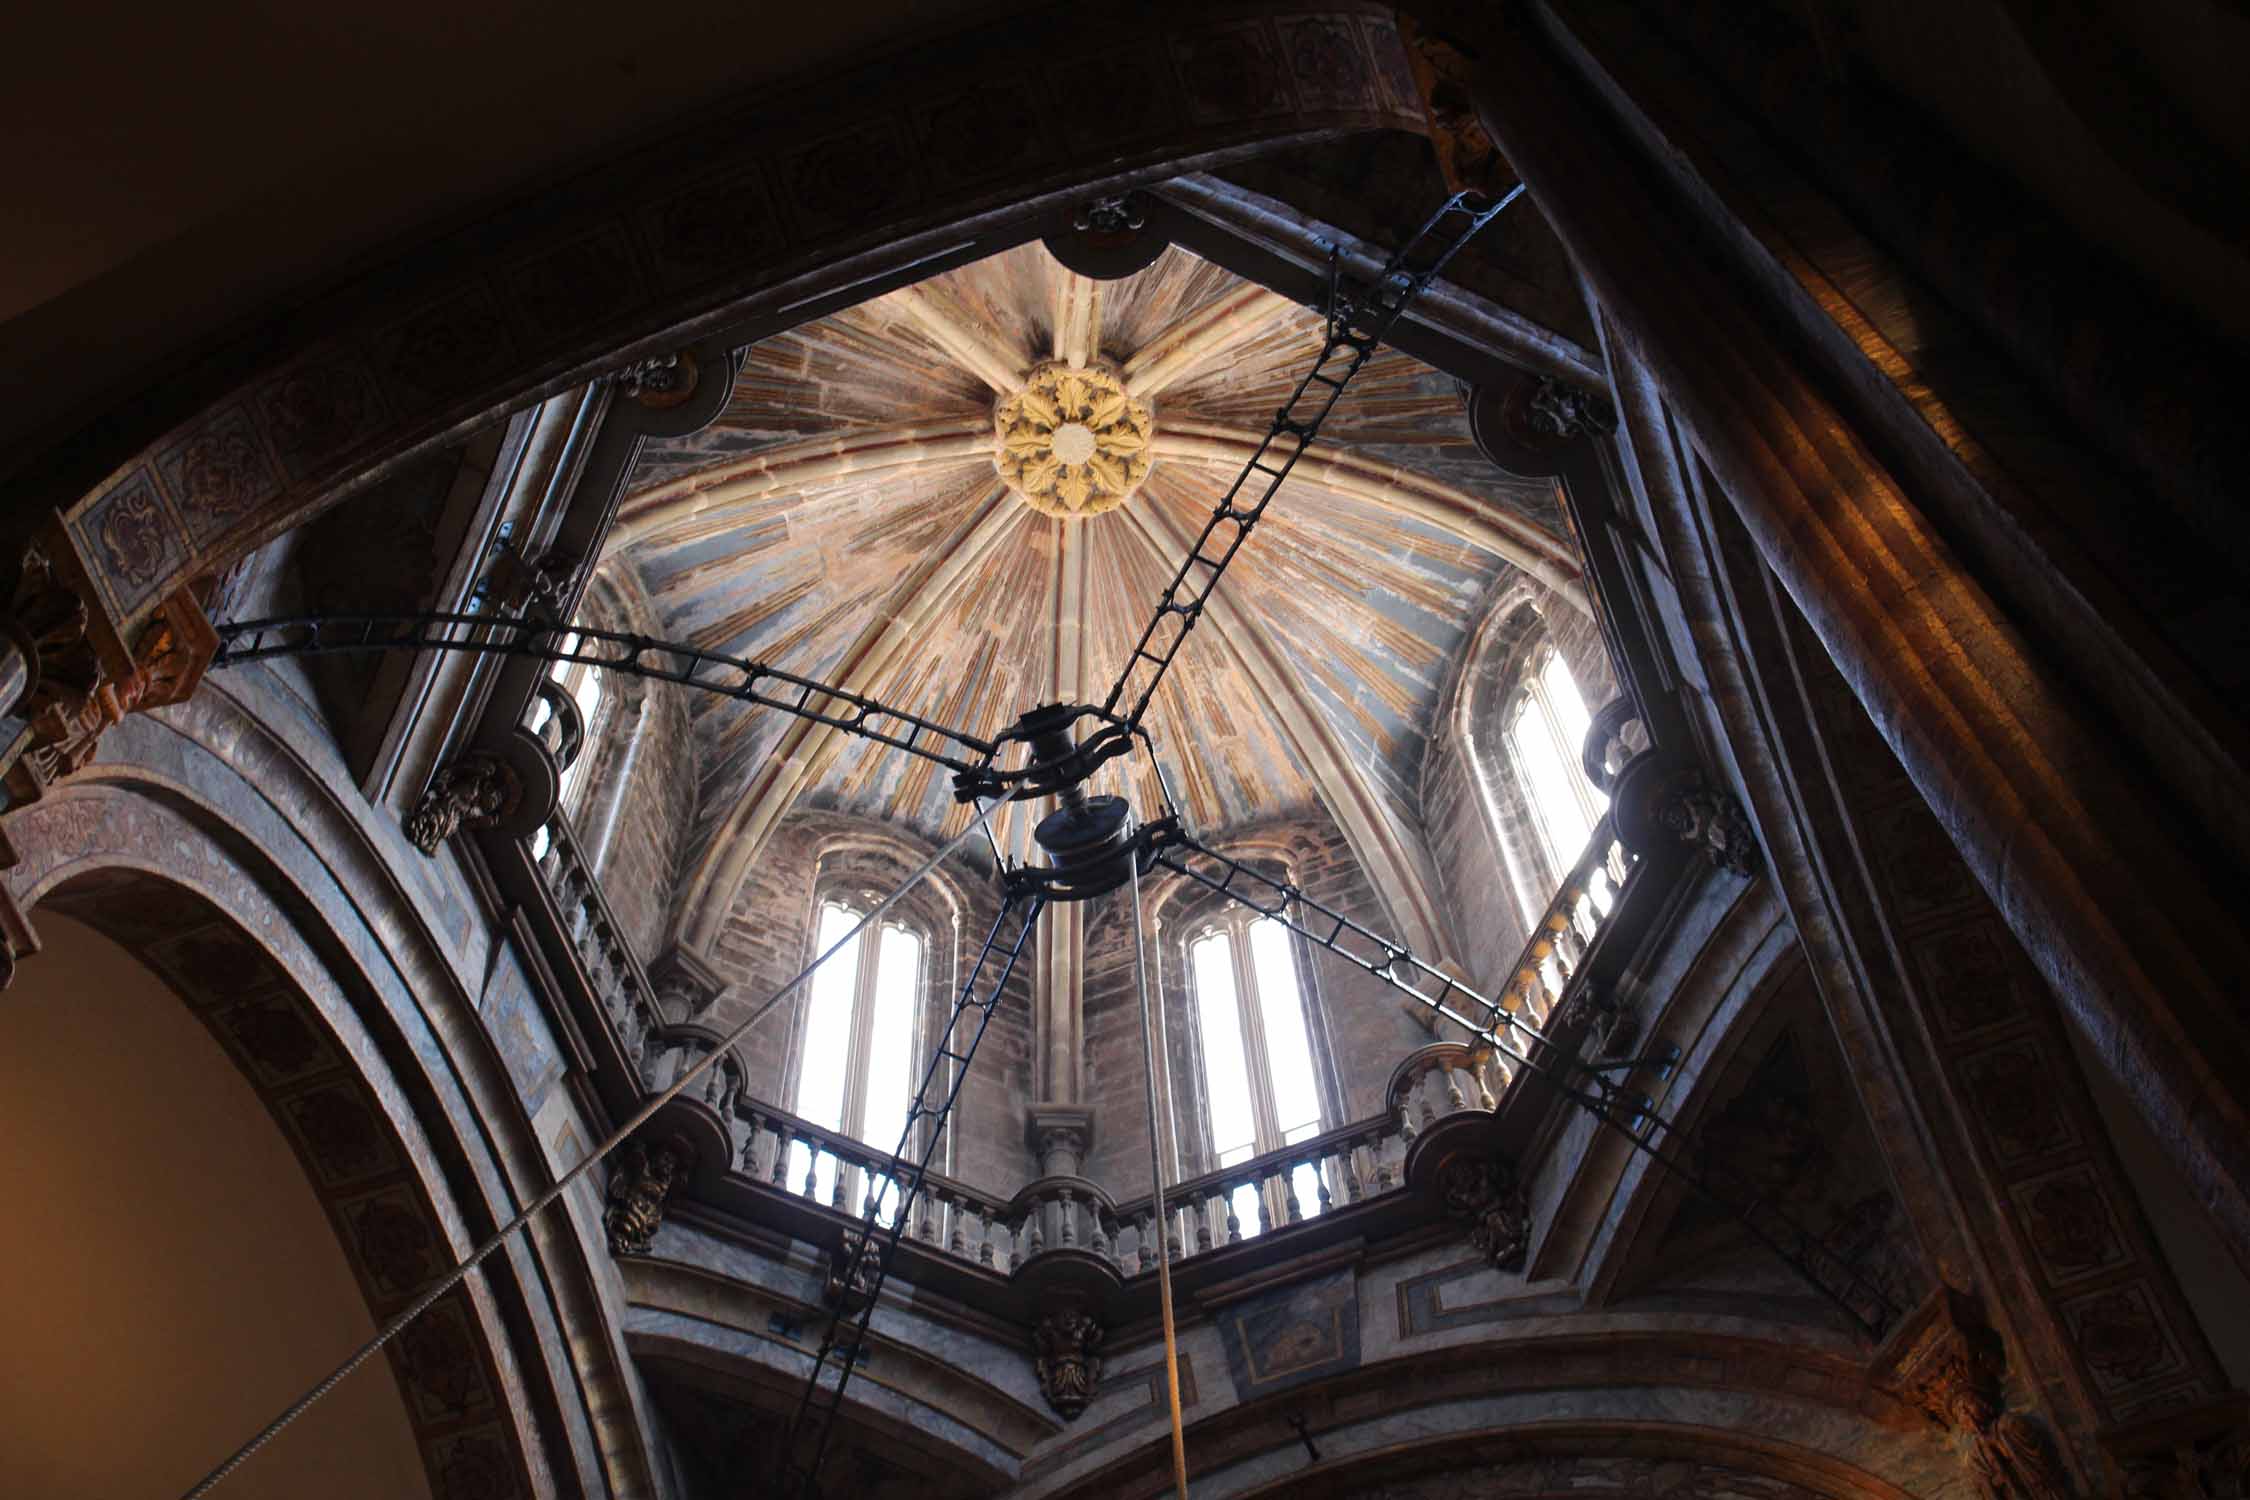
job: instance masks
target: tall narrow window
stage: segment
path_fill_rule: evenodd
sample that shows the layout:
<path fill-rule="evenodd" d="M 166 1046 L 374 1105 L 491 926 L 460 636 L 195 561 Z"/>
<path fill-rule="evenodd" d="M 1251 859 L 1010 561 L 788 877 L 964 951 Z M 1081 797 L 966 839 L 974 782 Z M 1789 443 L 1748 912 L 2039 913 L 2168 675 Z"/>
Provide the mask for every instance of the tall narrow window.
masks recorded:
<path fill-rule="evenodd" d="M 562 777 L 559 802 L 572 808 L 594 755 L 603 690 L 602 675 L 598 668 L 584 662 L 556 661 L 550 665 L 547 676 L 563 690 L 577 710 L 583 739 L 577 753 Z M 544 730 L 555 711 L 543 698 L 534 703 L 527 727 L 535 734 Z M 582 638 L 576 631 L 563 636 L 559 648 L 566 653 L 576 651 Z"/>
<path fill-rule="evenodd" d="M 1587 781 L 1581 765 L 1581 749 L 1591 720 L 1583 699 L 1560 653 L 1547 646 L 1534 658 L 1535 668 L 1528 672 L 1509 720 L 1509 742 L 1550 868 L 1560 875 L 1577 863 L 1607 803 L 1607 797 Z"/>
<path fill-rule="evenodd" d="M 886 924 L 854 937 L 815 971 L 807 989 L 792 1109 L 814 1126 L 843 1133 L 887 1154 L 900 1144 L 913 1088 L 924 959 L 923 939 L 908 927 Z M 815 930 L 815 952 L 826 952 L 859 922 L 862 914 L 842 902 L 821 904 Z M 823 1200 L 833 1194 L 835 1162 L 824 1156 L 815 1177 Z M 792 1180 L 802 1181 L 809 1159 L 801 1142 L 793 1147 Z"/>
<path fill-rule="evenodd" d="M 1317 1136 L 1328 1123 L 1315 1061 L 1311 1018 L 1299 974 L 1294 937 L 1281 923 L 1264 918 L 1248 921 L 1232 918 L 1201 931 L 1188 945 L 1203 1062 L 1211 1165 L 1229 1167 Z M 1259 1204 L 1256 1186 L 1246 1183 L 1233 1190 L 1233 1211 L 1245 1236 L 1257 1233 Z M 1298 1168 L 1293 1186 L 1303 1213 L 1317 1211 L 1319 1183 L 1310 1165 Z M 1269 1214 L 1280 1207 L 1276 1199 L 1266 1204 Z"/>

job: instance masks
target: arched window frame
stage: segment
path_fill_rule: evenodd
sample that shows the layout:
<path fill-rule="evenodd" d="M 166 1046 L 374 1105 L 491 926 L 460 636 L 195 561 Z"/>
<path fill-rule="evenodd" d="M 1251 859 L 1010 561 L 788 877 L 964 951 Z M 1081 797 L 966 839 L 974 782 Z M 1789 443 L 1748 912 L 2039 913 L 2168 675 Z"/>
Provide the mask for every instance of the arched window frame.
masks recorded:
<path fill-rule="evenodd" d="M 1549 673 L 1559 667 L 1579 701 L 1575 718 L 1589 723 L 1591 715 L 1569 663 L 1553 642 L 1542 633 L 1526 648 L 1499 726 L 1510 748 L 1510 763 L 1530 814 L 1530 823 L 1548 867 L 1550 895 L 1583 855 L 1586 844 L 1607 808 L 1607 798 L 1585 778 L 1582 768 L 1584 726 L 1572 735 L 1567 722 L 1572 717 L 1556 699 Z M 1573 849 L 1555 844 L 1546 809 L 1550 800 L 1535 784 L 1517 749 L 1517 727 L 1527 717 L 1533 720 L 1560 770 L 1561 794 L 1571 799 L 1571 807 L 1585 831 Z"/>
<path fill-rule="evenodd" d="M 1196 1176 L 1221 1166 L 1212 1130 L 1210 1065 L 1203 1033 L 1203 999 L 1196 978 L 1195 947 L 1214 934 L 1226 938 L 1252 1098 L 1253 1138 L 1249 1159 L 1259 1159 L 1287 1145 L 1328 1131 L 1345 1123 L 1345 1093 L 1336 1062 L 1332 1029 L 1312 953 L 1302 936 L 1283 926 L 1302 1016 L 1320 1118 L 1294 1130 L 1279 1121 L 1271 1078 L 1271 1053 L 1250 936 L 1257 914 L 1231 904 L 1198 899 L 1185 910 L 1168 915 L 1159 925 L 1169 933 L 1167 966 L 1180 976 L 1175 1023 L 1184 1029 L 1174 1052 L 1190 1076 L 1178 1079 L 1167 1067 L 1166 1095 L 1179 1120 L 1178 1105 L 1192 1100 L 1192 1128 L 1177 1132 L 1178 1170 Z M 1259 1218 L 1250 1188 L 1237 1193 L 1236 1213 L 1251 1234 Z M 1265 1206 L 1272 1223 L 1285 1220 L 1284 1187 L 1276 1183 Z M 1278 878 L 1293 881 L 1296 873 L 1283 862 L 1270 859 L 1256 860 Z M 1317 1202 L 1317 1190 L 1305 1171 L 1296 1186 L 1301 1202 Z"/>
<path fill-rule="evenodd" d="M 868 1106 L 873 1086 L 871 1079 L 873 1031 L 882 978 L 885 931 L 896 931 L 911 937 L 916 945 L 916 971 L 912 979 L 912 1045 L 907 1061 L 908 1087 L 919 1080 L 916 1070 L 923 1059 L 922 1041 L 928 1029 L 934 941 L 922 925 L 895 908 L 864 934 L 853 957 L 853 971 L 847 992 L 853 1012 L 845 1029 L 843 1048 L 844 1077 L 838 1124 L 828 1127 L 875 1150 L 887 1152 L 898 1144 L 897 1136 L 874 1140 L 867 1135 Z M 807 915 L 804 961 L 809 963 L 823 951 L 822 930 L 825 912 L 842 909 L 856 922 L 881 899 L 881 892 L 837 882 L 819 882 Z M 799 991 L 783 1079 L 782 1095 L 787 1109 L 799 1114 L 812 1031 L 812 1006 L 831 991 L 809 980 Z"/>
<path fill-rule="evenodd" d="M 1525 930 L 1539 921 L 1580 851 L 1551 851 L 1538 808 L 1538 792 L 1518 757 L 1511 730 L 1517 714 L 1528 702 L 1541 709 L 1548 726 L 1558 721 L 1542 697 L 1541 674 L 1549 660 L 1561 660 L 1590 709 L 1589 686 L 1554 639 L 1535 591 L 1524 589 L 1503 596 L 1485 616 L 1471 642 L 1453 704 L 1451 729 L 1482 812 L 1481 825 Z M 1565 777 L 1590 825 L 1603 811 L 1598 791 L 1575 773 Z M 1567 772 L 1580 764 L 1580 746 L 1563 744 L 1557 736 L 1558 755 Z"/>

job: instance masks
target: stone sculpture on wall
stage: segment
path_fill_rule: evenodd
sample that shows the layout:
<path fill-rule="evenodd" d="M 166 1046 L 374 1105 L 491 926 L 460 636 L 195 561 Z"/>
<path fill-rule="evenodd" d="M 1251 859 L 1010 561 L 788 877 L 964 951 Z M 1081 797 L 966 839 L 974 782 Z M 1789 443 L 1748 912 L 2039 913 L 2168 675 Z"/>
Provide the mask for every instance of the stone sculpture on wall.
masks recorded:
<path fill-rule="evenodd" d="M 1439 1182 L 1446 1212 L 1455 1221 L 1467 1225 L 1469 1242 L 1496 1270 L 1519 1271 L 1525 1265 L 1530 1240 L 1531 1220 L 1529 1206 L 1515 1166 L 1504 1157 L 1464 1155 L 1446 1164 Z"/>
<path fill-rule="evenodd" d="M 434 856 L 439 846 L 464 828 L 494 827 L 515 808 L 523 793 L 517 773 L 496 756 L 483 752 L 472 752 L 438 771 L 403 825 L 409 841 L 424 854 Z"/>
<path fill-rule="evenodd" d="M 1074 1420 L 1088 1405 L 1102 1372 L 1100 1350 L 1106 1332 L 1098 1321 L 1081 1308 L 1069 1308 L 1052 1312 L 1040 1319 L 1033 1332 L 1036 1351 L 1035 1373 L 1048 1404 L 1066 1420 Z"/>
<path fill-rule="evenodd" d="M 619 1149 L 607 1189 L 603 1221 L 611 1253 L 618 1256 L 647 1254 L 662 1220 L 665 1204 L 683 1165 L 678 1155 L 668 1147 L 650 1148 L 635 1140 Z"/>
<path fill-rule="evenodd" d="M 1987 1500 L 2073 1500 L 2077 1492 L 2034 1421 L 2007 1408 L 2001 1388 L 2006 1361 L 2003 1346 L 1970 1299 L 1942 1288 L 1917 1317 L 1922 1326 L 1902 1342 L 1888 1381 L 1898 1393 L 1959 1444 L 1962 1458 Z"/>

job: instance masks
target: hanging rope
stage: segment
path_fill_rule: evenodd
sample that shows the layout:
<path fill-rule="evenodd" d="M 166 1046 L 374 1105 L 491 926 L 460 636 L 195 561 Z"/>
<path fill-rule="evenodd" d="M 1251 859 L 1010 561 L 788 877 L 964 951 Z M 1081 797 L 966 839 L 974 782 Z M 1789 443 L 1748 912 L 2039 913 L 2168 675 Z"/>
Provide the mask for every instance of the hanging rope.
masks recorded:
<path fill-rule="evenodd" d="M 903 883 L 876 904 L 848 931 L 758 1005 L 703 1058 L 645 1104 L 578 1163 L 392 1319 L 321 1382 L 314 1386 L 186 1493 L 182 1500 L 200 1500 L 462 1281 L 495 1250 L 711 1068 L 784 998 L 793 992 L 827 960 L 856 939 L 946 859 L 984 829 L 989 819 L 1012 798 L 1002 798 L 977 814 L 963 830 L 910 873 Z"/>
<path fill-rule="evenodd" d="M 1157 1234 L 1158 1280 L 1165 1355 L 1176 1500 L 1187 1500 L 1188 1492 L 1174 1309 L 1170 1267 L 1169 1218 L 1164 1192 L 1163 1152 L 1159 1144 L 1160 1119 L 1155 1064 L 1164 1035 L 1161 1007 L 1151 1007 L 1147 978 L 1146 936 L 1141 903 L 1139 859 L 1130 860 L 1136 943 L 1136 976 L 1144 1042 L 1144 1069 L 1149 1121 L 1149 1142 L 1153 1191 L 1154 1229 Z"/>

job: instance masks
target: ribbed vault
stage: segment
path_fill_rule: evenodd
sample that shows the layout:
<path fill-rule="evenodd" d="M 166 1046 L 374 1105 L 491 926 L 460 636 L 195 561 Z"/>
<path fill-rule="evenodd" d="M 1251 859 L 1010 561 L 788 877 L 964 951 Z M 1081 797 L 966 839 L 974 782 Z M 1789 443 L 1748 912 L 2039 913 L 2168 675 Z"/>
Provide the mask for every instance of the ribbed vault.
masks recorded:
<path fill-rule="evenodd" d="M 1176 248 L 1122 281 L 1089 282 L 1028 245 L 899 290 L 762 342 L 748 352 L 727 412 L 703 434 L 651 448 L 633 477 L 606 565 L 635 568 L 670 635 L 822 677 L 984 735 L 1037 701 L 1098 696 L 1124 661 L 1170 571 L 1321 344 L 1321 317 Z M 1218 606 L 1168 678 L 1150 718 L 1184 812 L 1206 832 L 1317 807 L 1335 819 L 1416 946 L 1448 951 L 1419 828 L 1418 772 L 1438 692 L 1478 600 L 1517 569 L 1583 609 L 1578 567 L 1548 486 L 1509 480 L 1475 454 L 1456 383 L 1412 358 L 1386 350 L 1368 366 L 1231 571 Z M 700 787 L 683 888 L 683 935 L 702 942 L 779 818 L 801 802 L 855 811 L 942 837 L 965 817 L 936 769 L 805 724 L 715 701 L 696 705 Z M 995 410 L 1049 363 L 1090 370 L 1154 413 L 1147 475 L 1113 513 L 1064 518 L 1034 510 L 995 470 Z M 1057 457 L 1110 450 L 1050 411 L 1039 435 Z M 1004 846 L 1026 848 L 1029 820 L 1006 812 L 997 827 Z M 1133 789 L 1139 806 L 1155 805 L 1154 784 Z"/>

